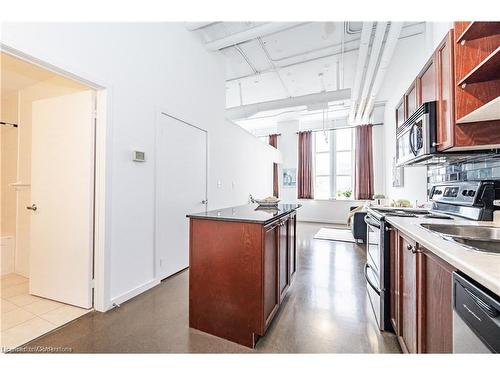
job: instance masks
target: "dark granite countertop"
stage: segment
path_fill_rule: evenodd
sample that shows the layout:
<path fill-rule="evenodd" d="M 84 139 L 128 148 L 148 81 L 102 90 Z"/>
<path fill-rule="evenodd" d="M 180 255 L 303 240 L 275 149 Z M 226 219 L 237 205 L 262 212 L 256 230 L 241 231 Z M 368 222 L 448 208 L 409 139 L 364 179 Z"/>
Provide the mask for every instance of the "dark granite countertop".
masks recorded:
<path fill-rule="evenodd" d="M 246 204 L 248 205 L 237 206 L 203 212 L 199 213 L 189 214 L 186 216 L 190 218 L 229 221 L 248 222 L 261 224 L 265 225 L 301 207 L 301 204 L 279 204 L 274 208 L 264 208 L 260 207 L 256 204 Z"/>

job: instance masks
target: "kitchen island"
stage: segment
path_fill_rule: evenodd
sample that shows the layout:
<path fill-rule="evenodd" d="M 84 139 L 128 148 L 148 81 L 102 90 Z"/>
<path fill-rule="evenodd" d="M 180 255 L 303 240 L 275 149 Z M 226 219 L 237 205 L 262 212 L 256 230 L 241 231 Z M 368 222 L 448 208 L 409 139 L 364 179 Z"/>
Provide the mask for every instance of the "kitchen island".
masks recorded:
<path fill-rule="evenodd" d="M 301 206 L 297 204 L 280 204 L 274 208 L 261 208 L 254 204 L 240 206 L 187 215 L 190 219 L 189 302 L 189 327 L 209 333 L 252 348 L 254 347 L 259 337 L 263 336 L 274 318 L 291 284 L 297 268 L 296 233 L 296 210 Z"/>

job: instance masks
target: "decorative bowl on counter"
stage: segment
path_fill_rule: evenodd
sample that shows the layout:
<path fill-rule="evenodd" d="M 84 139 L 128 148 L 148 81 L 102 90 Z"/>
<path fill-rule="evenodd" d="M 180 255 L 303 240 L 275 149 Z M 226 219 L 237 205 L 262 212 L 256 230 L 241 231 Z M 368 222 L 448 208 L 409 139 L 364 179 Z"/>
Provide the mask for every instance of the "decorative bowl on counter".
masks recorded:
<path fill-rule="evenodd" d="M 276 207 L 280 200 L 278 198 L 272 197 L 267 197 L 269 198 L 261 199 L 255 199 L 255 202 L 261 207 Z"/>

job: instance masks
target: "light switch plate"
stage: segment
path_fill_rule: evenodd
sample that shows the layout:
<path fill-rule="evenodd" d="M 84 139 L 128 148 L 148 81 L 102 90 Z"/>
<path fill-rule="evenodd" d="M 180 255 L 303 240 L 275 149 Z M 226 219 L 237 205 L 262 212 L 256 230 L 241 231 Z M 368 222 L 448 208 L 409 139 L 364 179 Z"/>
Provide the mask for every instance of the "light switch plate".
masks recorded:
<path fill-rule="evenodd" d="M 135 151 L 134 149 L 133 154 L 133 161 L 138 162 L 145 162 L 145 152 L 141 151 Z"/>

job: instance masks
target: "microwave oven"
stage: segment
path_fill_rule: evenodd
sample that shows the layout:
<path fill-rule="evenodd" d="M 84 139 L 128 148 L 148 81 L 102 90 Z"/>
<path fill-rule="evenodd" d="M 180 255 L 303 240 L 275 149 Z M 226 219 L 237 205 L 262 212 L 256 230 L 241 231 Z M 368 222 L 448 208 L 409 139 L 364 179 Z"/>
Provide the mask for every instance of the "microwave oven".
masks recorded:
<path fill-rule="evenodd" d="M 410 165 L 421 162 L 431 158 L 438 153 L 437 148 L 437 102 L 434 101 L 425 103 L 421 106 L 397 129 L 396 140 L 396 166 Z"/>

